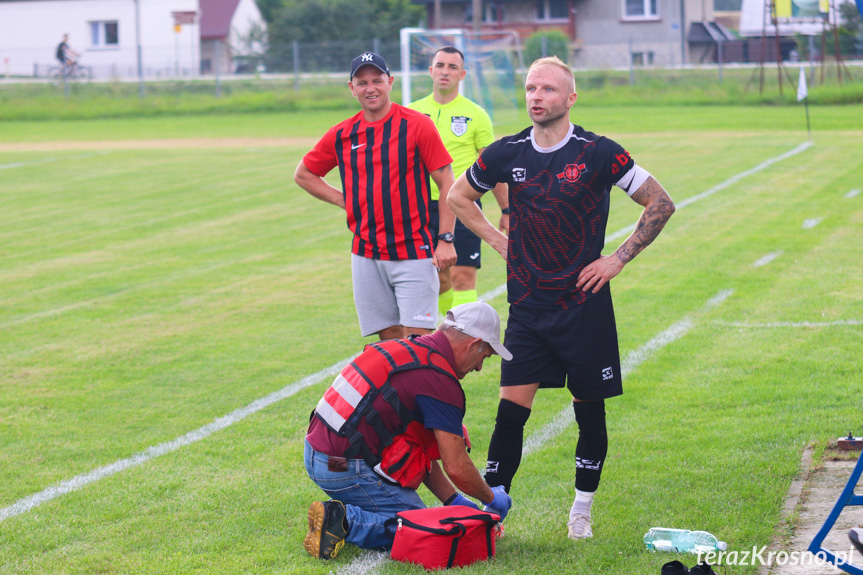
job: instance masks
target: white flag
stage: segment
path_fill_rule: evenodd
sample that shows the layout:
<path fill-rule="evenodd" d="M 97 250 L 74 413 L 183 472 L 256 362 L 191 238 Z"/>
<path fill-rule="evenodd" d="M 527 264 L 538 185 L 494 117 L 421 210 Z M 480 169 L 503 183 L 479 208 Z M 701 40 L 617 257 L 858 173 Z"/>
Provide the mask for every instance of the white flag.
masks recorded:
<path fill-rule="evenodd" d="M 808 95 L 807 85 L 806 81 L 806 77 L 803 66 L 801 67 L 799 77 L 797 92 L 797 101 L 799 102 L 805 99 Z"/>

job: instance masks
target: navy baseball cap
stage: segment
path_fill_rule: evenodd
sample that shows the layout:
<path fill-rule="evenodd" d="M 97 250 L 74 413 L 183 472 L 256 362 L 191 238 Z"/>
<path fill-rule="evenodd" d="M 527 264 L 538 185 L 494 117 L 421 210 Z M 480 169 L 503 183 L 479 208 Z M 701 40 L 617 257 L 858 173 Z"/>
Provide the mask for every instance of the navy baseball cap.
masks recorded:
<path fill-rule="evenodd" d="M 350 79 L 352 79 L 360 68 L 364 66 L 369 65 L 376 67 L 382 72 L 390 75 L 389 69 L 383 57 L 373 52 L 365 52 L 353 59 L 351 64 Z"/>

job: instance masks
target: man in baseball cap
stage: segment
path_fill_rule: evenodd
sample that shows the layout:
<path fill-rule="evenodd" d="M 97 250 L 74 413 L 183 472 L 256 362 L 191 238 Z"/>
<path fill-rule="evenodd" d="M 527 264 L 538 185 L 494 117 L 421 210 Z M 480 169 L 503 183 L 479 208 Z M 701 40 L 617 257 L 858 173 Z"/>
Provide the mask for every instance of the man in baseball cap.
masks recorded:
<path fill-rule="evenodd" d="M 390 77 L 391 75 L 389 69 L 383 57 L 373 52 L 365 52 L 352 60 L 350 75 L 351 81 L 359 69 L 365 66 L 373 66 Z"/>
<path fill-rule="evenodd" d="M 451 327 L 469 336 L 480 339 L 489 344 L 496 354 L 507 361 L 512 359 L 512 355 L 500 341 L 500 321 L 497 313 L 492 306 L 485 302 L 478 301 L 459 305 L 451 309 L 442 323 Z"/>

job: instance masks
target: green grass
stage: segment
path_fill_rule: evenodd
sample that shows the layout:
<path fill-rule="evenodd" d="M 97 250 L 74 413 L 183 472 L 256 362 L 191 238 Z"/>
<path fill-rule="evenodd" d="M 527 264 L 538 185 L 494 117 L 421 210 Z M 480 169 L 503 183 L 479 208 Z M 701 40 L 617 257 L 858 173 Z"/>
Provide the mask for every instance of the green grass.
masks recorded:
<path fill-rule="evenodd" d="M 347 273 L 349 240 L 342 213 L 300 191 L 292 182 L 293 169 L 308 146 L 244 146 L 234 147 L 115 150 L 0 151 L 0 509 L 60 482 L 187 433 L 358 352 L 366 341 L 359 336 Z M 678 211 L 658 240 L 613 282 L 623 358 L 686 317 L 694 323 L 684 336 L 650 355 L 628 375 L 623 396 L 608 402 L 610 449 L 594 513 L 595 539 L 573 545 L 564 535 L 571 498 L 576 430 L 572 425 L 524 461 L 512 491 L 515 503 L 495 562 L 468 567 L 465 573 L 654 573 L 675 556 L 644 552 L 640 537 L 654 525 L 710 530 L 736 550 L 769 544 L 805 444 L 820 446 L 859 425 L 862 327 L 826 323 L 863 317 L 863 196 L 845 198 L 847 191 L 863 187 L 860 162 L 863 117 L 858 106 L 813 108 L 814 147 Z M 0 573 L 330 573 L 362 554 L 350 546 L 332 563 L 315 562 L 301 548 L 307 505 L 323 495 L 304 474 L 301 447 L 309 413 L 329 382 L 323 380 L 197 443 L 134 467 L 0 522 Z M 577 106 L 573 119 L 617 139 L 682 202 L 806 140 L 800 108 Z M 0 145 L 165 138 L 316 138 L 345 112 L 314 114 L 267 114 L 55 122 L 4 122 Z M 483 465 L 496 410 L 499 364 L 495 359 L 465 381 L 474 460 Z M 540 392 L 526 434 L 537 432 L 568 405 L 565 391 Z M 614 190 L 609 233 L 635 222 L 639 207 Z M 503 263 L 486 249 L 478 290 L 486 292 L 504 283 Z M 386 562 L 379 573 L 422 574 L 421 568 Z M 734 292 L 721 306 L 705 311 L 705 303 L 723 289 Z M 782 250 L 782 255 L 764 267 L 751 266 L 762 255 Z M 779 322 L 826 324 L 812 327 L 758 327 Z M 813 229 L 801 227 L 810 217 L 824 219 Z M 491 302 L 505 315 L 503 296 Z"/>
<path fill-rule="evenodd" d="M 247 114 L 334 112 L 356 107 L 343 75 L 304 76 L 298 81 L 289 76 L 265 77 L 252 80 L 225 78 L 217 84 L 211 79 L 171 82 L 146 82 L 143 100 L 136 82 L 75 83 L 67 87 L 38 83 L 0 83 L 0 120 L 86 120 L 112 118 L 150 118 Z M 763 67 L 763 87 L 760 68 L 725 67 L 720 78 L 718 69 L 674 70 L 639 68 L 632 71 L 579 70 L 575 72 L 582 106 L 697 107 L 732 106 L 795 107 L 799 67 L 784 66 L 781 90 L 776 66 Z M 859 66 L 849 66 L 853 79 L 839 83 L 834 65 L 829 62 L 809 73 L 809 103 L 814 106 L 863 104 L 863 82 L 858 78 L 863 72 Z M 487 96 L 494 102 L 493 108 L 510 117 L 514 102 L 524 104 L 524 92 L 518 87 L 514 93 L 492 85 Z M 419 76 L 415 79 L 416 93 L 428 93 L 429 77 Z M 401 103 L 401 79 L 397 79 L 391 97 Z M 515 74 L 515 86 L 522 86 L 524 74 Z"/>

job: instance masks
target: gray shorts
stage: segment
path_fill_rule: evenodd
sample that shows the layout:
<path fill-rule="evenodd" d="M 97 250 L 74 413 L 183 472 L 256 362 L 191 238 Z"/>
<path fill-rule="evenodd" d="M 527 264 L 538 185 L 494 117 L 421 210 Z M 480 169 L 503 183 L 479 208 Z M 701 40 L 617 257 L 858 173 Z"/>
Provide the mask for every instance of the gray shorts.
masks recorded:
<path fill-rule="evenodd" d="M 352 254 L 353 294 L 362 336 L 369 336 L 389 327 L 400 325 L 414 328 L 435 329 L 438 315 L 437 302 L 439 287 L 438 275 L 431 259 L 407 260 L 377 260 Z"/>

